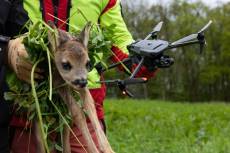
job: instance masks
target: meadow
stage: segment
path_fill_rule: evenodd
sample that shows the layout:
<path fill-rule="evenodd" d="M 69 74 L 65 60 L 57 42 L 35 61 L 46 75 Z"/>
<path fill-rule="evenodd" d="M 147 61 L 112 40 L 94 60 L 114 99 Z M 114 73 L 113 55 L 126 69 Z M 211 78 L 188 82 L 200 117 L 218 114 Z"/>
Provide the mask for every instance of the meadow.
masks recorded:
<path fill-rule="evenodd" d="M 117 153 L 230 153 L 230 105 L 223 103 L 195 103 L 197 104 L 156 101 L 146 100 L 113 100 L 111 99 L 106 101 L 105 105 L 106 113 L 107 135 L 112 146 Z"/>

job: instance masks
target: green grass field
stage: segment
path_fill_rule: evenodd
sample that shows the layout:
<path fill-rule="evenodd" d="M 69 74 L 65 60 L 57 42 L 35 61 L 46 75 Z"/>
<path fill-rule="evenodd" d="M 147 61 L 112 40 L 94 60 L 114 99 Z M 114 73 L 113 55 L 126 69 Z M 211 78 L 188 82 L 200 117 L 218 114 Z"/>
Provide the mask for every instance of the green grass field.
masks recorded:
<path fill-rule="evenodd" d="M 118 153 L 230 153 L 230 105 L 222 103 L 200 104 L 176 103 L 163 102 L 159 101 L 125 100 L 107 100 L 105 104 L 107 128 L 107 135 L 114 150 Z"/>

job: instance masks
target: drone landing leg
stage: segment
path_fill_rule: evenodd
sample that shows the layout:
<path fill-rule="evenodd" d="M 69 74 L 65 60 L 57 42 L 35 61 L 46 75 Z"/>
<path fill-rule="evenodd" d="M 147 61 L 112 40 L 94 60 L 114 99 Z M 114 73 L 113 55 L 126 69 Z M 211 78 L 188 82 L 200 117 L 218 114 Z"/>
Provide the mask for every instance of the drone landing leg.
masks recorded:
<path fill-rule="evenodd" d="M 140 62 L 130 77 L 130 79 L 134 78 L 139 71 L 140 69 L 143 64 L 145 57 L 142 57 Z"/>

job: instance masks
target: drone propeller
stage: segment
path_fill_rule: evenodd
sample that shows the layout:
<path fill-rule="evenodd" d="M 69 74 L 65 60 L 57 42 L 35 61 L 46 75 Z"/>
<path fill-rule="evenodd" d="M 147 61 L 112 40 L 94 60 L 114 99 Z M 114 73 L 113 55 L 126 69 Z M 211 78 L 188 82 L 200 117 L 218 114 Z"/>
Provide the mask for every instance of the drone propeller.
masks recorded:
<path fill-rule="evenodd" d="M 155 39 L 157 38 L 157 33 L 160 32 L 163 25 L 163 22 L 162 21 L 160 22 L 155 26 L 153 30 L 144 40 L 148 40 L 151 36 L 154 40 Z"/>
<path fill-rule="evenodd" d="M 197 39 L 199 40 L 200 44 L 200 53 L 202 53 L 203 49 L 206 44 L 204 33 L 209 27 L 212 23 L 212 20 L 211 20 L 207 23 L 209 24 L 207 24 L 198 32 L 198 36 Z"/>
<path fill-rule="evenodd" d="M 155 27 L 154 26 L 153 33 L 160 32 L 161 29 L 163 24 L 163 21 L 159 22 Z"/>
<path fill-rule="evenodd" d="M 207 24 L 197 33 L 199 34 L 205 32 L 212 23 L 214 21 L 211 20 L 207 23 L 209 24 Z"/>
<path fill-rule="evenodd" d="M 206 44 L 204 33 L 212 23 L 211 19 L 198 33 L 194 34 L 192 34 L 176 41 L 170 44 L 171 48 L 180 46 L 180 45 L 182 46 L 186 44 L 199 43 L 200 45 L 200 51 L 201 53 L 203 49 L 205 44 Z"/>

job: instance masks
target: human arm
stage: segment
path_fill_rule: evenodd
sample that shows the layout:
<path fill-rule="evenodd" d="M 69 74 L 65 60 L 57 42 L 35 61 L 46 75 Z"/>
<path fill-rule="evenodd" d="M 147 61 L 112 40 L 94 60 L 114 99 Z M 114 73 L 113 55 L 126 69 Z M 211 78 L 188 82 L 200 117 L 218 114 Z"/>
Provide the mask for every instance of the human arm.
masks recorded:
<path fill-rule="evenodd" d="M 4 60 L 8 58 L 4 58 L 7 53 L 7 47 L 9 39 L 9 37 L 3 36 L 5 33 L 5 27 L 7 20 L 10 10 L 11 6 L 11 2 L 8 0 L 1 0 L 0 3 L 0 17 L 1 15 L 0 22 L 0 65 L 2 68 L 2 65 L 6 63 L 6 60 Z"/>
<path fill-rule="evenodd" d="M 32 64 L 24 59 L 28 56 L 25 48 L 22 42 L 23 38 L 24 37 L 15 38 L 14 40 L 14 36 L 19 34 L 19 32 L 22 28 L 24 23 L 28 20 L 27 15 L 27 14 L 23 12 L 22 8 L 20 7 L 21 3 L 16 5 L 16 4 L 12 3 L 17 1 L 11 0 L 1 0 L 0 3 L 0 17 L 1 15 L 0 22 L 0 65 L 1 69 L 5 64 L 5 67 L 10 68 L 13 70 L 19 79 L 24 81 L 28 83 L 30 83 L 30 73 L 32 68 Z M 39 79 L 42 78 L 39 74 L 40 70 L 38 68 L 36 71 L 35 78 Z M 20 20 L 15 18 L 20 16 Z M 11 41 L 8 37 L 6 36 L 11 36 Z"/>
<path fill-rule="evenodd" d="M 4 73 L 3 75 L 4 70 L 3 65 L 5 63 L 4 56 L 6 48 L 8 43 L 8 39 L 1 38 L 1 36 L 0 37 L 0 152 L 3 153 L 8 153 L 10 152 L 8 139 L 9 140 L 8 130 L 10 114 L 9 108 L 7 103 L 4 102 L 3 95 L 3 90 L 4 86 L 3 79 Z M 0 3 L 0 35 L 3 35 L 4 34 L 5 24 L 10 8 L 10 2 L 6 0 L 1 0 Z"/>
<path fill-rule="evenodd" d="M 134 41 L 130 33 L 127 28 L 122 16 L 121 11 L 120 1 L 118 0 L 110 0 L 102 13 L 102 14 L 100 18 L 100 25 L 104 28 L 108 28 L 112 27 L 114 29 L 109 29 L 112 33 L 111 41 L 114 43 L 111 49 L 113 53 L 113 55 L 111 58 L 112 61 L 116 63 L 121 61 L 129 57 L 129 53 L 127 49 L 127 45 L 131 44 Z M 143 66 L 142 66 L 136 77 L 145 77 L 149 78 L 154 76 L 157 70 L 158 69 L 149 70 L 148 66 L 152 66 L 153 68 L 153 65 L 145 65 Z M 132 59 L 133 63 L 129 64 L 129 69 L 134 70 L 137 65 L 138 61 L 138 58 L 135 59 L 137 60 L 133 60 Z"/>

